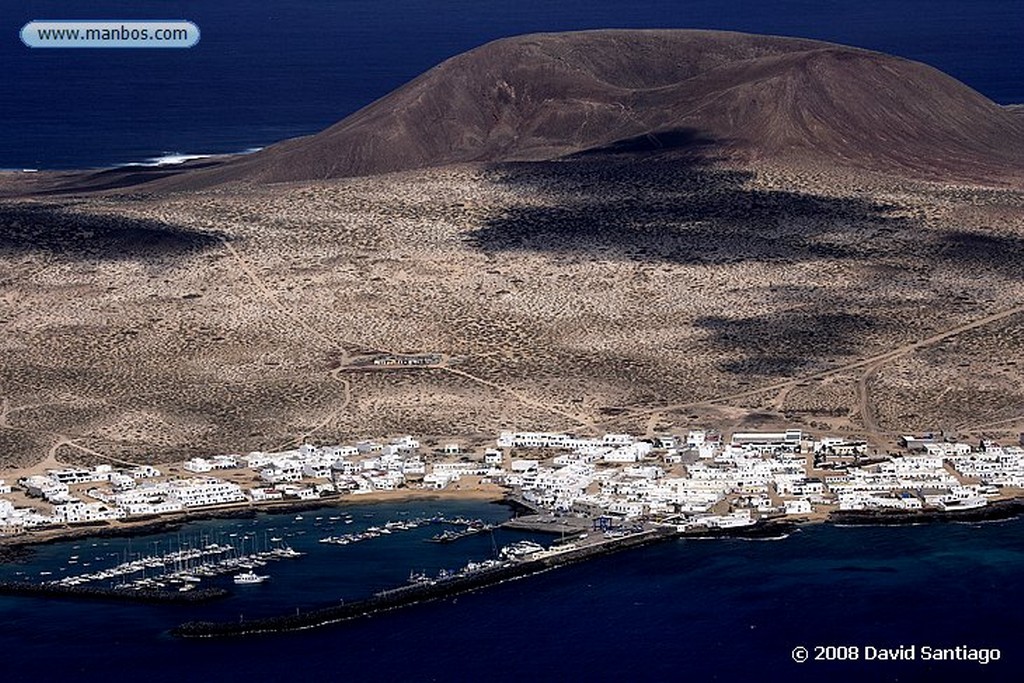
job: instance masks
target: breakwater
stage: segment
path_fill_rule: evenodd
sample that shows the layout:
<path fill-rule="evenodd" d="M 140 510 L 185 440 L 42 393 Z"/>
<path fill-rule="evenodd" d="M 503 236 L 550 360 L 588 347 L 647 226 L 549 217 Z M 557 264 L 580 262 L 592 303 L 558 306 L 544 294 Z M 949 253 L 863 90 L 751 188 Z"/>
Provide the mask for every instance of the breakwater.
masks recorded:
<path fill-rule="evenodd" d="M 334 605 L 296 614 L 290 614 L 248 621 L 228 622 L 187 622 L 172 630 L 173 635 L 186 638 L 236 637 L 310 629 L 359 618 L 424 602 L 443 599 L 511 580 L 525 577 L 595 557 L 668 540 L 677 537 L 675 532 L 663 530 L 652 530 L 568 549 L 534 558 L 529 558 L 432 582 L 417 583 L 383 591 L 365 599 Z"/>
<path fill-rule="evenodd" d="M 174 591 L 151 589 L 139 589 L 109 588 L 94 586 L 69 586 L 49 583 L 43 584 L 14 581 L 1 581 L 0 586 L 0 595 L 24 596 L 54 598 L 123 601 L 168 604 L 196 604 L 226 597 L 230 593 L 222 588 L 207 588 L 188 591 Z"/>
<path fill-rule="evenodd" d="M 514 518 L 502 523 L 501 527 L 507 529 L 557 535 L 567 533 L 571 534 L 589 531 L 592 525 L 591 520 L 572 517 L 558 517 L 550 515 L 531 514 Z"/>

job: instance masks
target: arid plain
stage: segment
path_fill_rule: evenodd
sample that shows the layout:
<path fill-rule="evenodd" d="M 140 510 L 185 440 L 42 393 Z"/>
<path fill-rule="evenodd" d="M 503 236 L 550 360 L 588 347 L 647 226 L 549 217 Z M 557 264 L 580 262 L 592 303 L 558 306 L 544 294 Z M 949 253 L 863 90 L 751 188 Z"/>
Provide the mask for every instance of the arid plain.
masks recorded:
<path fill-rule="evenodd" d="M 651 156 L 456 166 L 370 177 L 270 185 L 233 184 L 183 193 L 37 196 L 0 202 L 0 468 L 20 467 L 54 457 L 63 462 L 164 462 L 194 455 L 269 449 L 303 441 L 340 442 L 412 432 L 436 440 L 491 440 L 499 429 L 568 430 L 583 433 L 623 430 L 651 434 L 697 424 L 724 429 L 790 424 L 815 431 L 865 436 L 882 450 L 904 431 L 947 430 L 974 437 L 1014 438 L 1024 430 L 1024 192 L 1013 181 L 989 187 L 894 179 L 892 175 L 761 164 L 755 172 Z M 382 354 L 438 354 L 425 366 L 372 365 Z"/>

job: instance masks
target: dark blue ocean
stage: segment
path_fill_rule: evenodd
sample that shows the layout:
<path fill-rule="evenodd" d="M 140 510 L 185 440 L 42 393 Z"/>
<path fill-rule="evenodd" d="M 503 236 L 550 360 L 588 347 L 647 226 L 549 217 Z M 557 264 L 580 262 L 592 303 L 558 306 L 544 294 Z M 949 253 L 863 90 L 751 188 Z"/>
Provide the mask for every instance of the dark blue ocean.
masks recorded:
<path fill-rule="evenodd" d="M 142 161 L 171 154 L 237 152 L 320 130 L 379 97 L 446 58 L 496 38 L 528 32 L 593 28 L 661 27 L 726 29 L 824 39 L 892 53 L 925 62 L 957 77 L 999 103 L 1024 103 L 1024 8 L 1019 0 L 638 0 L 516 0 L 156 0 L 4 0 L 0 12 L 0 168 L 95 167 Z M 29 50 L 18 39 L 19 28 L 32 19 L 191 19 L 203 34 L 199 45 L 189 50 Z"/>
<path fill-rule="evenodd" d="M 490 556 L 493 548 L 524 536 L 502 531 L 443 545 L 424 542 L 437 529 L 421 528 L 344 547 L 318 544 L 320 537 L 438 512 L 500 521 L 510 514 L 502 505 L 436 502 L 323 509 L 294 518 L 294 513 L 194 523 L 177 532 L 131 539 L 131 552 L 163 552 L 182 539 L 281 538 L 308 555 L 261 568 L 272 578 L 262 585 L 233 587 L 229 599 L 206 606 L 158 606 L 0 597 L 0 652 L 5 654 L 3 681 L 293 681 L 710 681 L 1019 680 L 1024 628 L 1024 520 L 979 524 L 935 524 L 895 528 L 808 527 L 780 540 L 681 540 L 601 558 L 445 600 L 312 631 L 246 640 L 179 641 L 166 634 L 168 628 L 191 618 L 236 619 L 289 612 L 358 597 L 407 580 L 410 570 L 434 572 Z M 794 647 L 832 646 L 907 646 L 1000 648 L 1001 659 L 992 663 L 827 661 L 793 662 Z M 86 539 L 39 547 L 30 560 L 0 567 L 1 576 L 38 577 L 40 571 L 91 571 L 114 563 L 128 548 L 126 539 Z"/>

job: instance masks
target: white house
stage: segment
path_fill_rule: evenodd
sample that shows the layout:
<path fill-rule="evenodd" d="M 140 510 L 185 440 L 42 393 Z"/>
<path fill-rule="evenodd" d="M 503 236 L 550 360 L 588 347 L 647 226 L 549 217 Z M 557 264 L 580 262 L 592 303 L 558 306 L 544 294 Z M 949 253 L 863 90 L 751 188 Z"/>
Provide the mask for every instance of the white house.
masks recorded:
<path fill-rule="evenodd" d="M 117 518 L 118 514 L 117 510 L 109 507 L 103 503 L 86 503 L 80 500 L 74 500 L 58 505 L 54 505 L 52 513 L 55 522 L 69 524 L 84 523 L 109 520 Z"/>
<path fill-rule="evenodd" d="M 786 515 L 804 515 L 812 513 L 812 505 L 808 500 L 800 499 L 784 500 L 784 502 Z"/>
<path fill-rule="evenodd" d="M 204 458 L 196 457 L 183 462 L 183 469 L 193 473 L 207 473 L 212 471 L 213 467 L 212 463 Z"/>

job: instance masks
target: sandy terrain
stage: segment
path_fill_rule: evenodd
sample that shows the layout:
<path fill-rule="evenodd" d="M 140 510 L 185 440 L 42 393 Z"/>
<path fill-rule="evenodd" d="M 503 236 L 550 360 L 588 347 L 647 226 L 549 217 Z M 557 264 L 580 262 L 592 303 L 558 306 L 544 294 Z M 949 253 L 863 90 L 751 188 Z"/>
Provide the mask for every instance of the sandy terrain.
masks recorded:
<path fill-rule="evenodd" d="M 655 433 L 698 425 L 729 429 L 782 425 L 867 436 L 882 448 L 902 432 L 941 429 L 1009 438 L 1024 430 L 1024 190 L 937 185 L 823 171 L 727 171 L 648 159 L 644 162 L 523 164 L 489 168 L 459 167 L 368 178 L 252 188 L 234 186 L 195 194 L 4 200 L 0 210 L 0 468 L 26 466 L 54 456 L 63 462 L 171 462 L 197 454 L 244 452 L 302 442 L 338 442 L 411 433 L 442 443 L 455 435 L 482 444 L 504 428 Z M 372 365 L 372 358 L 398 353 L 439 355 L 424 367 Z"/>

